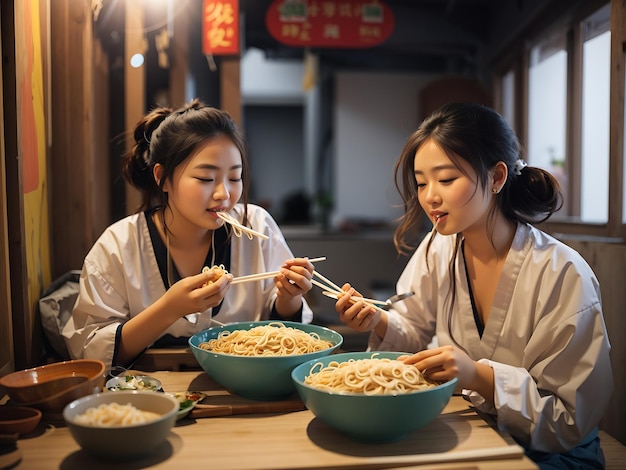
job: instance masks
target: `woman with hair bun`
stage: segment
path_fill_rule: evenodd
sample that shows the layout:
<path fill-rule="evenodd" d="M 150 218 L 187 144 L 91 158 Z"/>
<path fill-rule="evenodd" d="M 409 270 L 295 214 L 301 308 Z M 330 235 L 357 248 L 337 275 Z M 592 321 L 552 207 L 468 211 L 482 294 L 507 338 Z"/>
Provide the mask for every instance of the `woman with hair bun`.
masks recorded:
<path fill-rule="evenodd" d="M 414 295 L 384 313 L 349 297 L 361 295 L 348 284 L 342 286 L 345 292 L 335 305 L 342 321 L 357 331 L 372 331 L 368 345 L 371 350 L 407 351 L 403 359 L 423 371 L 431 380 L 444 381 L 457 377 L 459 390 L 480 410 L 494 415 L 499 429 L 512 435 L 541 468 L 604 468 L 604 459 L 596 430 L 612 393 L 613 381 L 609 356 L 610 347 L 602 312 L 600 289 L 594 273 L 579 253 L 532 225 L 545 220 L 561 207 L 561 193 L 556 179 L 543 169 L 528 166 L 521 157 L 518 140 L 505 120 L 492 109 L 469 103 L 446 104 L 426 119 L 407 142 L 395 166 L 396 183 L 406 209 L 393 238 L 399 253 L 411 250 L 410 235 L 418 229 L 422 210 L 434 225 L 432 232 L 420 243 L 397 282 L 397 292 L 415 291 Z"/>
<path fill-rule="evenodd" d="M 162 107 L 152 110 L 141 119 L 134 130 L 135 145 L 123 160 L 123 174 L 127 182 L 142 193 L 142 204 L 137 213 L 126 217 L 107 228 L 87 254 L 80 277 L 78 297 L 70 319 L 62 332 L 72 358 L 98 358 L 110 366 L 130 366 L 147 347 L 186 345 L 189 337 L 211 326 L 213 317 L 223 323 L 271 319 L 310 322 L 313 314 L 302 295 L 312 288 L 313 265 L 307 258 L 294 258 L 278 226 L 268 212 L 256 205 L 248 204 L 249 176 L 246 145 L 240 131 L 227 113 L 194 100 L 178 110 Z M 280 270 L 274 278 L 230 285 L 234 277 Z M 246 237 L 241 228 L 249 228 L 261 236 Z M 240 225 L 225 224 L 224 220 L 233 221 Z"/>

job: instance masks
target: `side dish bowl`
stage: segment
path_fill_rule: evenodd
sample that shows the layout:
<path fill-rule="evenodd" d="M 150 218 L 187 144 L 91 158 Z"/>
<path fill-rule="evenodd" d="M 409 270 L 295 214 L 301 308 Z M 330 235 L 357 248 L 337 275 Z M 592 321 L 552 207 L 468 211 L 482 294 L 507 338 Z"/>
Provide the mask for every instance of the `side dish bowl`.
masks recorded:
<path fill-rule="evenodd" d="M 0 386 L 4 388 L 11 399 L 17 404 L 37 408 L 44 411 L 61 411 L 66 404 L 76 399 L 89 394 L 101 391 L 104 384 L 105 370 L 105 365 L 101 360 L 77 359 L 47 364 L 42 366 L 17 371 L 0 378 Z"/>
<path fill-rule="evenodd" d="M 100 458 L 111 460 L 122 460 L 141 457 L 154 452 L 157 447 L 165 441 L 171 429 L 175 423 L 180 404 L 177 399 L 168 394 L 143 391 L 121 391 L 113 393 L 105 392 L 83 397 L 68 404 L 63 411 L 63 417 L 70 431 L 72 436 L 82 449 Z M 138 410 L 157 413 L 159 418 L 140 424 L 133 424 L 109 426 L 93 426 L 80 423 L 79 417 L 90 409 L 108 405 L 115 403 L 122 405 L 131 405 Z"/>
<path fill-rule="evenodd" d="M 233 393 L 248 398 L 258 400 L 277 400 L 295 393 L 295 387 L 290 375 L 292 370 L 301 363 L 330 355 L 343 344 L 343 337 L 338 333 L 322 326 L 285 321 L 281 322 L 284 326 L 300 330 L 306 333 L 318 335 L 320 339 L 330 341 L 333 345 L 327 349 L 305 354 L 278 356 L 241 356 L 214 352 L 201 348 L 200 344 L 217 338 L 222 331 L 249 330 L 255 327 L 276 323 L 275 321 L 258 321 L 256 322 L 240 322 L 212 328 L 196 334 L 189 339 L 189 344 L 193 354 L 201 367 L 210 377 Z"/>
<path fill-rule="evenodd" d="M 144 375 L 134 375 L 130 373 L 127 373 L 108 379 L 105 385 L 106 389 L 116 392 L 121 391 L 130 390 L 153 391 L 161 392 L 163 391 L 161 382 L 156 378 Z"/>
<path fill-rule="evenodd" d="M 22 434 L 26 434 L 33 431 L 39 423 L 42 417 L 42 412 L 37 409 L 28 407 L 4 405 L 5 406 L 0 406 L 0 434 L 11 434 L 15 433 Z"/>
<path fill-rule="evenodd" d="M 318 418 L 329 426 L 343 433 L 354 440 L 368 442 L 392 442 L 404 439 L 410 433 L 427 425 L 437 417 L 448 403 L 455 389 L 457 378 L 433 387 L 402 394 L 390 395 L 343 394 L 321 390 L 305 384 L 305 380 L 315 365 L 314 371 L 326 366 L 332 361 L 340 363 L 352 360 L 369 359 L 375 354 L 371 352 L 351 352 L 311 360 L 301 364 L 293 370 L 291 376 L 298 392 L 307 408 Z M 408 353 L 392 352 L 376 352 L 376 357 L 394 359 Z"/>

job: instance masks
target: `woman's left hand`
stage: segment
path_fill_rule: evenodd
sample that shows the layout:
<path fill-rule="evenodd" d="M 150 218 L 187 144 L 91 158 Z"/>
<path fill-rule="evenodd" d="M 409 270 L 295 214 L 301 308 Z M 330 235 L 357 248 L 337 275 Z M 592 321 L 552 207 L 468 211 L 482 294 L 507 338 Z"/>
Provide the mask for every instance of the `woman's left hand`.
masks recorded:
<path fill-rule="evenodd" d="M 477 373 L 476 363 L 465 352 L 458 348 L 450 345 L 448 345 L 436 348 L 424 350 L 410 356 L 402 356 L 397 359 L 409 364 L 414 364 L 427 377 L 431 380 L 441 382 L 447 381 L 457 376 L 459 385 L 463 388 L 474 388 L 474 383 Z"/>

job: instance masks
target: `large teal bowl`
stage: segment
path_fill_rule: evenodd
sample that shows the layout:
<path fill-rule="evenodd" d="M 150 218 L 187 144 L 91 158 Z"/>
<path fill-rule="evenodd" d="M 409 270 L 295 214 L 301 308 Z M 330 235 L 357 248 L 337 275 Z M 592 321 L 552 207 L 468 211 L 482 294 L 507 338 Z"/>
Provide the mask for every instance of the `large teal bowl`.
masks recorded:
<path fill-rule="evenodd" d="M 210 352 L 199 347 L 201 343 L 217 338 L 220 333 L 225 330 L 233 331 L 237 330 L 248 329 L 276 322 L 266 321 L 240 322 L 208 329 L 196 334 L 189 339 L 189 343 L 191 350 L 202 369 L 214 380 L 233 393 L 248 398 L 258 400 L 277 400 L 295 393 L 295 386 L 291 377 L 292 370 L 298 365 L 306 361 L 319 359 L 332 353 L 343 344 L 343 337 L 335 331 L 321 326 L 284 321 L 280 322 L 286 326 L 301 330 L 307 333 L 316 333 L 322 339 L 332 342 L 333 346 L 329 349 L 306 354 L 287 356 L 267 356 L 263 357 L 241 356 Z"/>
<path fill-rule="evenodd" d="M 372 358 L 372 352 L 352 352 L 311 360 L 301 364 L 292 371 L 292 378 L 298 392 L 307 408 L 318 418 L 329 426 L 338 430 L 354 440 L 369 442 L 390 442 L 402 440 L 410 433 L 428 424 L 436 418 L 448 403 L 454 391 L 457 378 L 438 386 L 405 394 L 391 395 L 336 394 L 314 388 L 305 384 L 304 381 L 315 364 L 320 363 L 325 367 L 330 361 L 344 362 L 350 360 Z M 378 352 L 376 357 L 394 359 L 408 353 L 392 352 Z"/>

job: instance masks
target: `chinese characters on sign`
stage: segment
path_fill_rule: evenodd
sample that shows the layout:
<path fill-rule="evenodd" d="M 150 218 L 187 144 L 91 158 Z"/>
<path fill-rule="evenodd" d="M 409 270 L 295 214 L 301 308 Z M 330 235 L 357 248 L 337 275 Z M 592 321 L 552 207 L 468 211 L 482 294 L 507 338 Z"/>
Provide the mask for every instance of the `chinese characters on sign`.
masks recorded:
<path fill-rule="evenodd" d="M 239 7 L 238 0 L 204 0 L 203 7 L 202 17 L 203 31 L 203 53 L 206 55 L 226 55 L 239 53 Z"/>
<path fill-rule="evenodd" d="M 268 9 L 266 15 L 266 25 L 271 35 L 278 41 L 288 46 L 319 47 L 360 48 L 373 47 L 385 41 L 393 31 L 394 19 L 392 10 L 380 0 L 274 0 Z"/>

